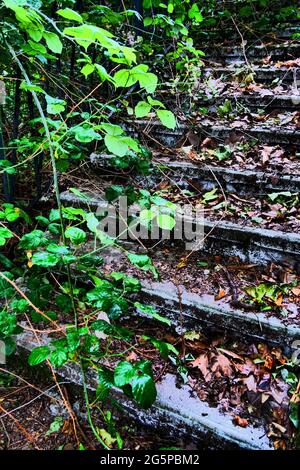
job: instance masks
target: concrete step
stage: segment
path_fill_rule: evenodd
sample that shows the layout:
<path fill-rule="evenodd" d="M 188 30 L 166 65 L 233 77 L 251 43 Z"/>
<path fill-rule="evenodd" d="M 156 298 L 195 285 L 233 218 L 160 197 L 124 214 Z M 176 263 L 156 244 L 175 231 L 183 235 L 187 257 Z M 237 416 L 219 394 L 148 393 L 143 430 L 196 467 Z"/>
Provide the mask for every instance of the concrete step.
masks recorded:
<path fill-rule="evenodd" d="M 160 181 L 167 178 L 179 184 L 183 181 L 195 183 L 199 187 L 203 188 L 203 190 L 208 191 L 216 187 L 216 180 L 221 185 L 225 192 L 234 193 L 245 196 L 249 195 L 260 196 L 273 192 L 289 191 L 293 193 L 300 192 L 300 174 L 288 174 L 276 173 L 273 171 L 268 171 L 268 166 L 264 172 L 260 170 L 236 169 L 232 169 L 225 166 L 216 166 L 205 164 L 204 162 L 194 163 L 188 161 L 174 160 L 159 156 L 153 161 L 151 175 L 144 178 L 140 176 L 136 175 L 132 172 L 133 176 L 140 181 L 146 186 L 155 178 L 155 183 L 159 185 Z M 90 159 L 92 169 L 101 176 L 107 171 L 112 176 L 118 172 L 112 166 L 110 155 L 92 153 Z"/>
<path fill-rule="evenodd" d="M 110 393 L 111 397 L 119 402 L 125 415 L 154 431 L 166 432 L 171 437 L 187 437 L 201 446 L 212 449 L 225 449 L 274 450 L 272 442 L 267 436 L 263 426 L 255 427 L 251 425 L 243 428 L 233 424 L 233 417 L 228 413 L 223 413 L 219 407 L 212 407 L 205 401 L 201 401 L 193 392 L 192 388 L 188 385 L 176 386 L 176 376 L 166 373 L 157 384 L 157 398 L 155 404 L 148 410 L 141 409 L 134 401 L 127 398 L 121 390 L 113 388 Z M 69 363 L 55 371 L 60 378 L 77 386 L 84 386 L 80 367 L 75 363 Z M 18 344 L 19 358 L 26 356 L 36 347 L 40 345 L 32 333 L 24 333 L 17 337 Z M 95 392 L 98 384 L 97 370 L 90 368 L 86 374 L 86 383 L 89 391 Z M 46 344 L 50 341 L 46 335 L 40 336 L 42 344 Z"/>
<path fill-rule="evenodd" d="M 281 262 L 284 258 L 288 257 L 292 260 L 300 260 L 300 234 L 278 231 L 251 226 L 243 225 L 219 219 L 212 220 L 207 217 L 198 221 L 198 225 L 204 228 L 204 236 L 199 240 L 194 248 L 205 252 L 218 255 L 221 253 L 225 256 L 236 256 L 246 262 L 261 264 L 266 264 L 270 262 Z M 64 204 L 83 207 L 84 206 L 94 210 L 105 210 L 107 207 L 107 202 L 103 198 L 96 194 L 89 194 L 89 199 L 88 203 L 76 196 L 72 192 L 66 191 L 61 194 L 61 199 Z M 185 219 L 192 227 L 196 220 L 187 215 Z M 175 239 L 176 237 L 176 229 L 180 231 L 180 227 L 175 226 Z M 173 241 L 170 234 L 169 243 Z"/>
<path fill-rule="evenodd" d="M 300 149 L 300 130 L 294 127 L 270 125 L 249 125 L 242 121 L 242 120 L 230 123 L 225 121 L 215 120 L 205 117 L 196 122 L 191 120 L 191 124 L 178 124 L 175 130 L 168 130 L 157 121 L 136 120 L 129 123 L 124 123 L 124 127 L 130 132 L 138 136 L 154 137 L 155 140 L 167 147 L 181 147 L 180 142 L 184 142 L 188 133 L 193 133 L 202 141 L 208 137 L 215 139 L 219 143 L 225 143 L 233 138 L 236 142 L 239 138 L 244 138 L 247 140 L 255 139 L 262 143 L 275 145 L 295 146 Z"/>
<path fill-rule="evenodd" d="M 278 80 L 283 83 L 296 83 L 300 78 L 300 61 L 298 66 L 281 67 L 271 66 L 253 66 L 254 78 L 255 82 L 260 83 L 270 83 L 276 80 Z M 230 79 L 235 80 L 238 76 L 240 81 L 243 81 L 251 71 L 244 67 L 239 62 L 226 67 L 218 66 L 211 67 L 209 66 L 203 68 L 203 77 L 224 77 L 228 80 Z"/>

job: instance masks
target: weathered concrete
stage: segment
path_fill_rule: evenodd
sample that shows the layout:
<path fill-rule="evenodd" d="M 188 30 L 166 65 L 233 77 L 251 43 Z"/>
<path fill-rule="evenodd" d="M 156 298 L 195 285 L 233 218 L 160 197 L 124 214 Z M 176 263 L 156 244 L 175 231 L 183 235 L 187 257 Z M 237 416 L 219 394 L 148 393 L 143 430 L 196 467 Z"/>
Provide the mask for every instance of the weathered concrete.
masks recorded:
<path fill-rule="evenodd" d="M 233 425 L 231 413 L 223 414 L 219 408 L 214 408 L 194 395 L 190 385 L 176 386 L 176 377 L 170 374 L 166 374 L 157 385 L 157 399 L 154 405 L 148 410 L 144 410 L 131 400 L 126 397 L 123 392 L 115 388 L 112 392 L 112 396 L 120 402 L 124 412 L 134 420 L 154 430 L 165 432 L 171 437 L 186 437 L 197 442 L 201 446 L 208 448 L 240 448 L 252 450 L 272 450 L 273 446 L 261 425 L 256 427 L 250 426 L 244 428 Z M 80 367 L 74 363 L 69 363 L 56 371 L 59 376 L 79 386 L 83 385 Z M 24 333 L 17 337 L 19 353 L 29 353 L 34 347 L 38 346 L 34 335 L 30 333 Z M 87 387 L 93 392 L 97 386 L 97 372 L 90 369 L 86 376 Z M 44 334 L 41 342 L 46 345 L 49 340 Z"/>
<path fill-rule="evenodd" d="M 217 184 L 216 179 L 224 190 L 231 193 L 236 193 L 240 195 L 264 195 L 271 192 L 280 191 L 300 192 L 300 168 L 299 175 L 289 174 L 283 175 L 279 173 L 264 171 L 259 171 L 243 169 L 239 170 L 226 167 L 208 165 L 203 162 L 196 164 L 186 161 L 176 161 L 163 158 L 161 161 L 155 160 L 152 165 L 153 169 L 151 176 L 158 178 L 162 176 L 160 169 L 163 169 L 163 175 L 168 175 L 170 179 L 176 181 L 177 184 L 184 180 L 195 183 L 204 190 L 209 190 L 215 188 Z M 95 170 L 102 170 L 109 169 L 113 175 L 114 171 L 111 165 L 111 158 L 109 155 L 92 153 L 90 157 L 90 162 Z M 151 180 L 148 175 L 145 177 L 139 176 L 139 181 L 144 182 L 146 188 Z"/>
<path fill-rule="evenodd" d="M 232 126 L 219 123 L 211 123 L 206 118 L 196 123 L 191 123 L 190 125 L 180 124 L 173 130 L 166 129 L 159 121 L 134 121 L 134 125 L 130 123 L 123 124 L 125 128 L 132 133 L 152 136 L 166 147 L 172 147 L 181 146 L 180 142 L 185 141 L 188 132 L 193 131 L 199 137 L 200 142 L 207 137 L 214 138 L 220 143 L 225 141 L 234 135 L 252 139 L 256 139 L 261 143 L 292 145 L 296 146 L 300 148 L 300 131 L 295 129 L 290 129 L 283 126 L 278 126 L 264 127 L 260 125 L 253 126 L 245 125 L 245 128 Z"/>
<path fill-rule="evenodd" d="M 195 102 L 201 106 L 219 106 L 223 104 L 225 100 L 231 102 L 233 107 L 238 106 L 242 106 L 248 108 L 255 108 L 256 111 L 260 109 L 268 110 L 277 109 L 282 109 L 284 112 L 289 111 L 298 110 L 300 105 L 300 89 L 298 94 L 276 95 L 271 93 L 267 95 L 239 93 L 235 92 L 227 93 L 214 97 L 208 99 L 204 94 L 203 96 L 195 97 Z"/>
<path fill-rule="evenodd" d="M 187 291 L 184 287 L 180 286 L 181 294 L 181 306 L 178 294 L 178 288 L 171 282 L 143 282 L 142 294 L 143 302 L 152 305 L 160 312 L 172 321 L 172 323 L 179 331 L 182 327 L 184 331 L 200 331 L 216 333 L 225 331 L 230 337 L 234 337 L 239 339 L 243 338 L 252 341 L 264 341 L 286 348 L 291 348 L 293 341 L 300 338 L 300 311 L 299 314 L 299 323 L 287 325 L 280 319 L 263 312 L 245 312 L 232 307 L 227 303 L 222 300 L 216 301 L 212 295 L 200 295 Z"/>
<path fill-rule="evenodd" d="M 222 253 L 226 256 L 238 256 L 241 260 L 253 263 L 264 264 L 273 261 L 280 261 L 284 258 L 288 258 L 295 260 L 300 258 L 300 234 L 257 228 L 253 226 L 243 226 L 238 224 L 225 221 L 213 221 L 206 218 L 204 221 L 204 231 L 206 236 L 203 244 L 201 239 L 197 249 L 216 254 Z M 107 203 L 96 194 L 90 196 L 89 204 L 67 191 L 61 194 L 61 200 L 66 203 L 77 206 L 88 206 L 96 210 L 100 208 L 105 209 Z M 187 221 L 193 220 L 186 216 Z"/>
<path fill-rule="evenodd" d="M 271 82 L 276 79 L 278 79 L 284 83 L 295 83 L 300 77 L 300 67 L 291 67 L 259 66 L 253 66 L 254 78 L 255 82 Z M 239 63 L 224 67 L 217 66 L 215 67 L 206 67 L 203 71 L 204 77 L 213 76 L 218 77 L 223 76 L 229 78 L 234 78 L 234 75 L 241 73 L 241 75 L 247 75 L 246 71 L 242 72 L 242 65 Z"/>

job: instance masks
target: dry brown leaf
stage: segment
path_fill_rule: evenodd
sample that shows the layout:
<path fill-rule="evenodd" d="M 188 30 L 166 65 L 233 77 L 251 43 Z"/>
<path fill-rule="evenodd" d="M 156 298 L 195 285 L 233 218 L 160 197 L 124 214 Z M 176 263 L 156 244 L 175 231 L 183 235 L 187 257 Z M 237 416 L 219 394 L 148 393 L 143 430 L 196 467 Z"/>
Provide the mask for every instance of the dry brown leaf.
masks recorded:
<path fill-rule="evenodd" d="M 292 290 L 291 288 L 291 291 L 293 294 L 294 295 L 297 297 L 299 297 L 300 295 L 300 288 L 298 285 L 296 288 L 295 286 Z"/>
<path fill-rule="evenodd" d="M 235 415 L 233 419 L 233 423 L 238 426 L 245 428 L 247 427 L 249 423 L 248 420 L 237 415 Z"/>
<path fill-rule="evenodd" d="M 255 364 L 250 359 L 246 358 L 244 363 L 242 364 L 234 364 L 235 368 L 240 371 L 243 375 L 247 375 L 248 376 L 249 374 L 254 372 L 257 368 Z"/>
<path fill-rule="evenodd" d="M 248 390 L 249 391 L 253 391 L 255 394 L 257 391 L 257 386 L 256 381 L 253 375 L 248 375 L 250 376 L 244 379 L 243 378 L 243 382 L 246 386 Z"/>
<path fill-rule="evenodd" d="M 220 300 L 226 296 L 226 293 L 224 289 L 223 288 L 219 288 L 219 290 L 218 294 L 215 295 L 215 299 L 216 301 Z"/>
<path fill-rule="evenodd" d="M 213 357 L 213 363 L 211 367 L 211 371 L 215 374 L 219 373 L 227 377 L 231 377 L 233 373 L 233 369 L 232 368 L 231 363 L 228 358 L 224 355 L 222 354 L 218 354 Z"/>
<path fill-rule="evenodd" d="M 202 354 L 196 359 L 191 364 L 192 367 L 197 368 L 200 370 L 206 382 L 209 382 L 211 379 L 211 374 L 208 367 L 209 367 L 209 363 L 207 354 Z"/>
<path fill-rule="evenodd" d="M 218 351 L 225 354 L 226 355 L 232 358 L 237 359 L 243 361 L 244 361 L 244 358 L 241 356 L 233 352 L 222 348 L 218 348 Z"/>

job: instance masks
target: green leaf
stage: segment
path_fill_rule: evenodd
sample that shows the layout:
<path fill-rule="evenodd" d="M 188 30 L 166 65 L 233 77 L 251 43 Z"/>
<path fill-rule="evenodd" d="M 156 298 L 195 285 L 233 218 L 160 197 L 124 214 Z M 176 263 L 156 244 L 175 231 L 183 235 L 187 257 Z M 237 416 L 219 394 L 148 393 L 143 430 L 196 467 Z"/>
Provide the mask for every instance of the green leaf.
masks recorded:
<path fill-rule="evenodd" d="M 5 244 L 7 239 L 11 238 L 13 237 L 13 233 L 8 229 L 5 227 L 0 227 L 0 246 L 6 245 Z"/>
<path fill-rule="evenodd" d="M 82 23 L 83 21 L 82 17 L 80 14 L 73 10 L 69 8 L 64 8 L 66 9 L 59 9 L 56 13 L 66 19 L 68 19 L 72 21 L 76 21 Z"/>
<path fill-rule="evenodd" d="M 52 352 L 50 356 L 50 360 L 51 364 L 55 367 L 60 367 L 65 364 L 68 360 L 68 355 L 66 350 L 64 349 L 56 349 L 56 350 Z"/>
<path fill-rule="evenodd" d="M 28 359 L 28 363 L 32 366 L 37 365 L 41 363 L 46 359 L 47 359 L 50 353 L 51 352 L 49 347 L 47 346 L 41 346 L 32 350 L 32 351 Z"/>
<path fill-rule="evenodd" d="M 46 268 L 53 267 L 57 265 L 61 259 L 59 255 L 45 252 L 38 252 L 33 254 L 32 259 L 32 263 L 35 265 L 40 266 Z"/>
<path fill-rule="evenodd" d="M 172 344 L 153 338 L 147 336 L 143 336 L 143 340 L 149 341 L 158 349 L 161 355 L 164 359 L 168 359 L 170 353 L 172 353 L 176 356 L 178 356 L 179 352 Z"/>
<path fill-rule="evenodd" d="M 164 126 L 170 129 L 174 130 L 176 127 L 176 119 L 174 115 L 171 111 L 165 110 L 157 110 L 156 112 L 158 117 Z"/>
<path fill-rule="evenodd" d="M 189 10 L 188 13 L 188 17 L 191 19 L 193 19 L 198 23 L 202 22 L 204 18 L 203 17 L 201 13 L 197 4 L 195 2 Z"/>
<path fill-rule="evenodd" d="M 138 302 L 135 302 L 134 305 L 137 309 L 144 313 L 161 322 L 168 325 L 169 326 L 171 325 L 171 321 L 167 318 L 158 314 L 155 308 L 151 306 L 142 304 Z"/>
<path fill-rule="evenodd" d="M 135 114 L 137 118 L 142 118 L 148 115 L 151 110 L 151 105 L 148 103 L 144 101 L 140 101 L 135 107 Z"/>
<path fill-rule="evenodd" d="M 156 399 L 157 393 L 154 381 L 149 375 L 144 374 L 134 377 L 132 383 L 132 389 L 133 395 L 135 399 L 142 407 L 146 409 L 152 406 Z"/>
<path fill-rule="evenodd" d="M 44 31 L 43 36 L 46 42 L 48 48 L 53 52 L 57 54 L 61 54 L 63 45 L 58 35 L 52 32 L 45 32 Z"/>
<path fill-rule="evenodd" d="M 127 69 L 121 69 L 115 73 L 114 77 L 113 77 L 116 87 L 130 87 L 136 83 L 138 79 L 129 73 L 131 72 Z"/>
<path fill-rule="evenodd" d="M 289 191 L 281 191 L 283 192 L 273 193 L 268 194 L 268 196 L 271 200 L 273 203 L 278 197 L 282 196 L 287 197 L 291 197 L 292 195 L 293 194 Z"/>
<path fill-rule="evenodd" d="M 139 151 L 139 147 L 137 143 L 133 138 L 125 136 L 116 136 L 108 134 L 107 133 L 104 139 L 105 143 L 105 144 L 108 150 L 115 155 L 121 157 L 125 156 L 129 150 Z"/>
<path fill-rule="evenodd" d="M 114 382 L 117 387 L 122 387 L 130 383 L 134 376 L 136 372 L 134 366 L 130 363 L 126 361 L 121 361 L 123 362 L 119 362 L 114 372 Z"/>
<path fill-rule="evenodd" d="M 78 245 L 82 243 L 86 240 L 86 234 L 82 229 L 75 227 L 70 227 L 66 229 L 65 234 L 66 238 L 70 239 L 71 241 L 74 245 Z"/>
<path fill-rule="evenodd" d="M 14 313 L 10 313 L 5 310 L 1 310 L 3 311 L 0 311 L 0 335 L 3 337 L 7 337 L 13 334 L 15 329 L 17 325 L 17 321 L 16 316 Z"/>
<path fill-rule="evenodd" d="M 75 139 L 79 142 L 84 143 L 89 143 L 95 140 L 99 140 L 102 138 L 101 135 L 96 132 L 91 128 L 85 128 L 81 126 L 77 126 L 74 130 L 75 135 Z"/>
<path fill-rule="evenodd" d="M 48 430 L 45 434 L 46 437 L 54 433 L 56 433 L 60 430 L 63 425 L 64 421 L 63 417 L 59 416 L 56 416 L 54 420 L 50 425 L 50 426 Z"/>
<path fill-rule="evenodd" d="M 53 97 L 49 95 L 45 95 L 45 97 L 47 105 L 47 112 L 54 115 L 58 114 L 64 111 L 65 109 L 66 101 L 58 98 Z"/>
<path fill-rule="evenodd" d="M 35 249 L 41 246 L 45 246 L 46 245 L 48 241 L 44 234 L 45 233 L 40 230 L 33 230 L 33 231 L 29 233 L 24 235 L 21 239 L 19 243 L 19 246 L 24 249 L 34 250 Z"/>
<path fill-rule="evenodd" d="M 81 72 L 85 77 L 86 78 L 95 71 L 95 65 L 91 64 L 87 63 L 89 64 L 86 64 L 82 67 Z"/>
<path fill-rule="evenodd" d="M 157 221 L 158 226 L 162 229 L 167 230 L 171 230 L 175 227 L 176 223 L 175 219 L 172 217 L 166 214 L 159 214 L 156 219 Z"/>
<path fill-rule="evenodd" d="M 157 279 L 158 275 L 156 268 L 153 265 L 151 260 L 149 256 L 144 254 L 127 253 L 127 256 L 130 262 L 137 267 L 142 270 L 150 270 Z"/>

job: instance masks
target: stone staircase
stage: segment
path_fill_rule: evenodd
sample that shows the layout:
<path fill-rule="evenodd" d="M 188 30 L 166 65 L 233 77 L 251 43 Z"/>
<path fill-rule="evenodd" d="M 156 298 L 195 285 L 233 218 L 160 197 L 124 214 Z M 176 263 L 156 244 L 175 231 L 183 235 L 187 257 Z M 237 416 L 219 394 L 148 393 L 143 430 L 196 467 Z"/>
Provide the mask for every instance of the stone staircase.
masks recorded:
<path fill-rule="evenodd" d="M 294 22 L 278 32 L 277 40 L 260 45 L 250 41 L 244 50 L 237 43 L 228 45 L 216 44 L 207 48 L 202 75 L 191 114 L 178 122 L 175 131 L 168 130 L 155 120 L 122 121 L 128 132 L 139 137 L 154 153 L 150 176 L 138 176 L 133 169 L 124 171 L 114 169 L 110 156 L 93 153 L 88 163 L 95 187 L 104 188 L 109 184 L 128 185 L 155 191 L 167 186 L 179 191 L 192 190 L 200 197 L 208 191 L 221 188 L 227 199 L 242 199 L 247 207 L 257 203 L 262 209 L 270 193 L 291 193 L 296 199 L 300 188 L 300 82 L 299 44 L 289 35 L 298 31 L 298 24 Z M 248 311 L 236 302 L 232 302 L 232 286 L 221 273 L 218 281 L 225 284 L 226 295 L 221 299 L 212 293 L 210 276 L 215 275 L 223 264 L 229 270 L 234 263 L 233 283 L 241 280 L 245 263 L 251 263 L 253 276 L 246 275 L 246 284 L 267 281 L 271 266 L 299 284 L 300 264 L 300 200 L 295 199 L 295 210 L 287 218 L 266 224 L 261 221 L 252 221 L 250 216 L 239 219 L 239 208 L 235 209 L 235 215 L 211 210 L 205 218 L 205 244 L 192 258 L 193 270 L 189 264 L 189 254 L 181 243 L 171 239 L 160 244 L 130 242 L 130 250 L 139 253 L 148 252 L 164 270 L 159 282 L 142 275 L 142 302 L 151 305 L 170 320 L 172 329 L 181 334 L 185 331 L 194 331 L 209 335 L 222 334 L 234 342 L 237 338 L 248 344 L 264 343 L 282 349 L 289 357 L 293 352 L 293 342 L 300 338 L 300 299 L 290 294 L 283 300 L 284 310 L 275 307 L 266 312 L 258 306 Z M 273 442 L 268 431 L 269 420 L 261 413 L 255 425 L 244 428 L 233 425 L 232 413 L 223 411 L 194 396 L 190 384 L 177 388 L 174 376 L 165 375 L 158 385 L 158 400 L 152 410 L 144 412 L 123 397 L 118 397 L 131 417 L 147 425 L 178 435 L 189 435 L 199 443 L 205 441 L 207 447 L 262 449 L 273 448 Z M 91 191 L 88 180 L 77 188 L 88 196 L 88 203 L 68 190 L 61 194 L 65 205 L 86 206 L 92 211 L 106 204 L 104 192 Z M 120 253 L 111 247 L 107 252 L 107 269 L 129 269 Z M 196 261 L 208 257 L 215 260 L 208 269 L 194 268 Z M 219 159 L 214 156 L 217 148 L 230 147 L 230 158 Z M 204 287 L 195 290 L 189 282 L 181 282 L 190 270 L 196 284 Z M 231 102 L 231 110 L 221 116 L 217 109 L 226 102 Z M 67 366 L 62 373 L 79 384 L 80 380 Z M 247 159 L 239 157 L 241 145 L 252 156 Z M 252 74 L 250 86 L 244 83 L 245 71 Z M 211 95 L 206 91 L 214 86 L 217 91 Z M 21 347 L 26 350 L 29 341 L 25 339 Z M 178 290 L 177 279 L 182 283 L 180 296 Z M 204 105 L 207 109 L 206 114 L 198 110 Z M 95 388 L 92 376 L 89 383 L 91 389 Z M 176 267 L 183 258 L 183 269 Z M 262 160 L 267 151 L 268 160 Z M 211 287 L 205 290 L 206 283 Z"/>

